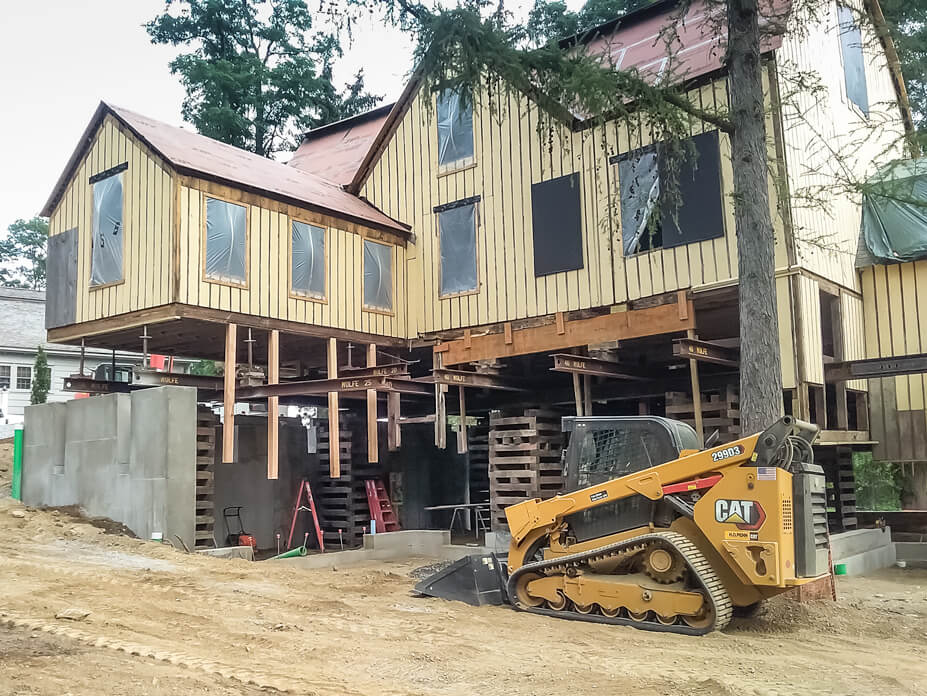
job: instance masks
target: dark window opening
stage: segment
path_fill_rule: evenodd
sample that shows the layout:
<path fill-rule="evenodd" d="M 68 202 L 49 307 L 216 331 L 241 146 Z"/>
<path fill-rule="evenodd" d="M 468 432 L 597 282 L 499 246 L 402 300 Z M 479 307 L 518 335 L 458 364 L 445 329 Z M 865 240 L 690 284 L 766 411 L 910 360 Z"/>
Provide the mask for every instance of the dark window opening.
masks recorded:
<path fill-rule="evenodd" d="M 719 140 L 717 130 L 692 137 L 694 156 L 690 155 L 678 163 L 677 195 L 669 196 L 660 175 L 668 170 L 667 156 L 659 145 L 652 145 L 611 159 L 619 168 L 622 242 L 625 257 L 659 248 L 668 248 L 723 237 L 724 229 Z"/>
<path fill-rule="evenodd" d="M 583 253 L 580 187 L 580 175 L 576 173 L 531 185 L 535 277 L 543 276 L 555 273 L 582 269 L 584 265 Z"/>

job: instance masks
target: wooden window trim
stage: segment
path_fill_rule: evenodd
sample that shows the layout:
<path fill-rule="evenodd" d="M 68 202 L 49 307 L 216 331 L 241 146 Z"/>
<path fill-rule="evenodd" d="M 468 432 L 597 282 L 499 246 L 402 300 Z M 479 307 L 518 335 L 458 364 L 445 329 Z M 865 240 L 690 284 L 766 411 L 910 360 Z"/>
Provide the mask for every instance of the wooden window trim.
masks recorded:
<path fill-rule="evenodd" d="M 455 162 L 442 165 L 438 165 L 438 170 L 437 177 L 440 178 L 463 172 L 477 167 L 478 163 L 474 156 L 461 159 Z"/>
<path fill-rule="evenodd" d="M 361 301 L 361 309 L 363 312 L 393 317 L 397 316 L 395 306 L 398 299 L 396 293 L 396 245 L 387 243 L 364 236 L 361 237 L 362 245 L 360 257 L 362 286 Z M 368 242 L 375 244 L 379 244 L 390 248 L 391 279 L 392 287 L 392 295 L 393 307 L 389 309 L 367 305 L 364 301 L 365 294 L 364 251 L 363 246 Z"/>
<path fill-rule="evenodd" d="M 122 248 L 122 279 L 103 284 L 94 285 L 92 282 L 93 263 L 92 258 L 94 238 L 94 206 L 93 187 L 97 182 L 88 185 L 90 190 L 89 197 L 91 212 L 91 223 L 90 227 L 91 243 L 90 257 L 87 270 L 88 272 L 88 292 L 92 292 L 118 286 L 126 283 L 126 273 L 125 269 L 126 261 L 126 247 L 127 225 L 125 220 L 126 202 L 126 189 L 128 188 L 124 179 L 122 190 L 122 216 L 123 214 L 122 226 L 123 232 L 121 240 Z M 110 175 L 113 176 L 130 171 L 128 167 Z"/>
<path fill-rule="evenodd" d="M 250 269 L 250 205 L 221 196 L 200 190 L 201 198 L 200 206 L 202 211 L 201 230 L 201 246 L 200 250 L 201 260 L 201 280 L 207 283 L 241 289 L 249 289 Z M 206 269 L 207 208 L 206 200 L 210 198 L 245 208 L 245 278 L 243 282 L 238 282 L 208 277 Z"/>
<path fill-rule="evenodd" d="M 329 282 L 330 270 L 329 259 L 330 227 L 326 225 L 313 222 L 308 219 L 295 216 L 287 216 L 287 236 L 288 240 L 287 279 L 288 294 L 290 298 L 322 304 L 329 304 Z M 294 290 L 292 286 L 292 242 L 293 238 L 292 227 L 293 222 L 298 222 L 315 227 L 324 229 L 323 241 L 324 249 L 324 279 L 325 287 L 323 296 L 315 295 Z"/>
<path fill-rule="evenodd" d="M 441 294 L 440 289 L 442 286 L 442 274 L 440 234 L 440 216 L 442 211 L 433 216 L 437 227 L 435 231 L 437 238 L 437 242 L 435 245 L 438 255 L 438 301 L 451 300 L 455 298 L 477 295 L 481 292 L 482 280 L 480 269 L 479 238 L 479 232 L 481 216 L 479 207 L 480 199 L 470 204 L 474 206 L 474 241 L 476 272 L 476 285 L 475 289 L 458 292 Z"/>

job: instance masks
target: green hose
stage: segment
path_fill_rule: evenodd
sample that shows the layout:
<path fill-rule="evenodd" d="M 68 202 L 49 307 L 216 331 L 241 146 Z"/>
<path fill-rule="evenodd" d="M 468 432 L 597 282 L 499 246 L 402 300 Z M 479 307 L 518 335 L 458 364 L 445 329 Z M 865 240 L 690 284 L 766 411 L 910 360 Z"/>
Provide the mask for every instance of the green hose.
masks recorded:
<path fill-rule="evenodd" d="M 290 558 L 306 556 L 309 552 L 305 546 L 301 546 L 275 556 L 267 560 L 271 560 Z"/>

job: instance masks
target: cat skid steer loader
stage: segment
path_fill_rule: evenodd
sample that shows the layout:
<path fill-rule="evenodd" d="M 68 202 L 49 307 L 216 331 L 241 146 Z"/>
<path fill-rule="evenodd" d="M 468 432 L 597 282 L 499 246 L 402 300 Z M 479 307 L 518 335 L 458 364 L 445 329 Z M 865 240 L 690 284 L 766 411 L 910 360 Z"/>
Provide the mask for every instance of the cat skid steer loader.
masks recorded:
<path fill-rule="evenodd" d="M 415 589 L 422 594 L 466 601 L 474 605 L 510 603 L 515 609 L 549 616 L 695 635 L 725 628 L 735 611 L 750 613 L 766 598 L 830 574 L 825 481 L 822 469 L 813 463 L 812 445 L 818 427 L 785 416 L 761 433 L 720 446 L 699 450 L 695 430 L 683 423 L 659 417 L 565 417 L 562 427 L 571 437 L 563 458 L 567 492 L 546 500 L 533 499 L 505 508 L 511 539 L 507 556 L 470 556 L 422 581 Z"/>

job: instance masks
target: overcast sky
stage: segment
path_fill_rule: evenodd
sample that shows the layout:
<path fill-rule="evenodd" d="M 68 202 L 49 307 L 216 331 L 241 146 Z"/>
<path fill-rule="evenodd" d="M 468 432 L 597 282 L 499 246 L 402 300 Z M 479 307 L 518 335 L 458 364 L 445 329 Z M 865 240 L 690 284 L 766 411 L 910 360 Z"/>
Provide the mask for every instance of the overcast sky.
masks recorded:
<path fill-rule="evenodd" d="M 0 22 L 0 155 L 0 236 L 5 234 L 7 226 L 18 218 L 29 218 L 39 212 L 100 100 L 105 100 L 177 126 L 182 123 L 180 108 L 184 92 L 177 78 L 171 75 L 167 65 L 176 52 L 173 48 L 152 45 L 142 25 L 163 9 L 164 0 L 34 0 L 30 2 L 3 2 L 3 18 Z M 355 32 L 353 45 L 345 47 L 345 59 L 337 66 L 336 79 L 343 84 L 359 67 L 364 67 L 368 88 L 392 101 L 398 95 L 411 66 L 411 43 L 395 30 L 371 24 Z M 523 14 L 532 0 L 518 0 L 505 5 Z M 576 7 L 582 0 L 571 0 L 568 4 Z"/>

